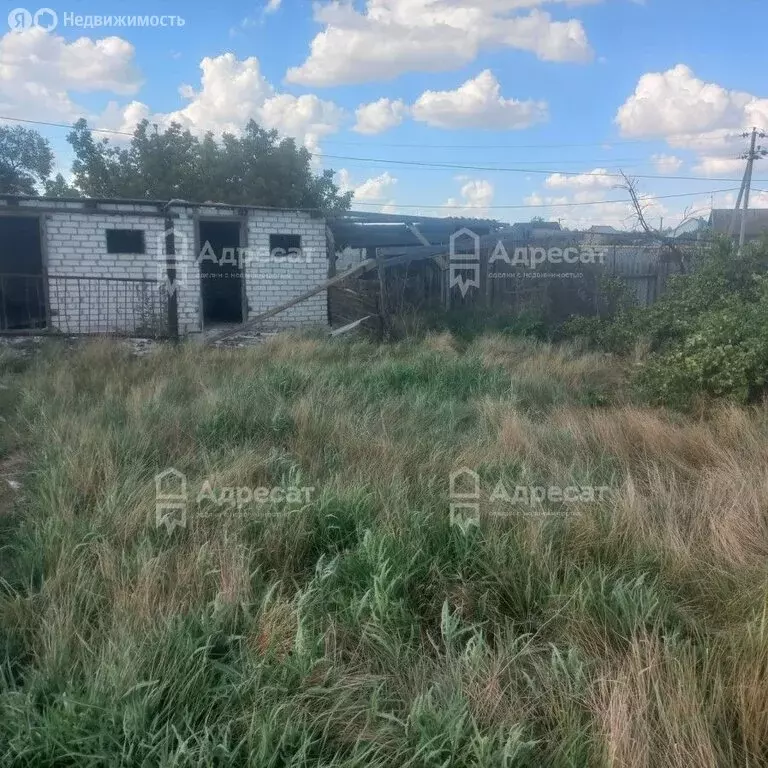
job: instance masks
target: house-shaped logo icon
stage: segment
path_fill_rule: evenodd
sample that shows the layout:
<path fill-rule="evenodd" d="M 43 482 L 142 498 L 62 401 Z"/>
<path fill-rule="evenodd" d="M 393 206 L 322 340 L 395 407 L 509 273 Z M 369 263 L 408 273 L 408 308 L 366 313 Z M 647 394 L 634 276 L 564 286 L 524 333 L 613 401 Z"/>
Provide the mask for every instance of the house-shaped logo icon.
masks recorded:
<path fill-rule="evenodd" d="M 169 468 L 155 476 L 156 500 L 155 518 L 156 528 L 164 525 L 169 535 L 176 527 L 185 528 L 187 521 L 187 487 L 186 476 L 174 468 Z"/>
<path fill-rule="evenodd" d="M 466 467 L 462 467 L 449 475 L 450 513 L 450 523 L 457 526 L 466 533 L 470 526 L 480 526 L 480 479 L 478 473 Z"/>
<path fill-rule="evenodd" d="M 454 286 L 458 286 L 463 298 L 471 287 L 480 288 L 480 236 L 465 226 L 451 235 L 449 243 L 449 256 L 450 260 L 449 273 L 449 290 Z M 462 248 L 470 247 L 472 252 L 462 252 Z"/>

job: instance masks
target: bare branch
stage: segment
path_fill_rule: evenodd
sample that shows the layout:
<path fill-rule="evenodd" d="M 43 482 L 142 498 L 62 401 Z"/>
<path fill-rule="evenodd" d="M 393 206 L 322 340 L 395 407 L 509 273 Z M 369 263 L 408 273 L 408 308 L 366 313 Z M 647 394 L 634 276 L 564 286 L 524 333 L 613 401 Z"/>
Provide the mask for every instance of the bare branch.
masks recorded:
<path fill-rule="evenodd" d="M 674 258 L 682 273 L 686 273 L 686 255 L 672 238 L 664 234 L 662 230 L 653 228 L 648 222 L 645 214 L 649 204 L 643 201 L 642 202 L 637 190 L 637 180 L 629 177 L 622 171 L 620 171 L 625 183 L 619 186 L 628 192 L 635 212 L 635 218 L 644 232 L 662 244 Z"/>

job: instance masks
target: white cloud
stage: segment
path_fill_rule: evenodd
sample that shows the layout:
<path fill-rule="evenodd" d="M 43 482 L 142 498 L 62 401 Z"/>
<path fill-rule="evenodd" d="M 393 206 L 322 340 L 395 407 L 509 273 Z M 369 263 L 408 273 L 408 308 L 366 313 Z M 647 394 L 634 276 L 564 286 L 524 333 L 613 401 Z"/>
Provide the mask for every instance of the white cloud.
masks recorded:
<path fill-rule="evenodd" d="M 768 117 L 768 100 L 759 100 L 747 93 L 728 90 L 714 83 L 707 83 L 697 78 L 689 67 L 680 64 L 663 73 L 647 73 L 640 78 L 634 93 L 617 112 L 616 121 L 620 127 L 623 135 L 631 137 L 646 137 L 694 134 L 724 128 L 738 129 L 744 127 L 748 110 L 750 115 L 763 110 Z"/>
<path fill-rule="evenodd" d="M 618 229 L 636 229 L 636 221 L 631 202 L 610 203 L 604 193 L 583 190 L 572 195 L 549 196 L 536 192 L 524 199 L 524 204 L 538 207 L 531 210 L 531 215 L 540 215 L 548 220 L 561 220 L 563 226 L 574 230 L 585 230 L 594 225 L 612 226 Z M 646 206 L 646 216 L 653 225 L 658 225 L 660 217 L 665 215 L 666 211 L 659 201 L 651 200 L 649 195 L 642 195 L 641 198 Z M 626 193 L 616 194 L 615 198 L 626 197 Z"/>
<path fill-rule="evenodd" d="M 386 97 L 370 103 L 361 105 L 355 111 L 357 120 L 354 130 L 363 134 L 377 134 L 399 125 L 408 113 L 408 107 L 400 100 L 391 100 Z"/>
<path fill-rule="evenodd" d="M 617 185 L 617 179 L 605 168 L 597 168 L 586 173 L 573 175 L 568 175 L 560 173 L 549 175 L 545 181 L 545 186 L 552 189 L 574 189 L 582 191 L 589 191 L 598 189 L 609 189 Z"/>
<path fill-rule="evenodd" d="M 344 117 L 344 111 L 333 102 L 322 100 L 314 94 L 294 95 L 277 92 L 262 74 L 259 61 L 255 56 L 240 60 L 231 52 L 215 57 L 206 57 L 199 63 L 202 72 L 200 88 L 185 85 L 180 88 L 180 94 L 190 102 L 184 108 L 170 113 L 152 115 L 151 120 L 165 126 L 174 121 L 197 133 L 211 131 L 218 135 L 224 132 L 239 133 L 251 118 L 267 129 L 276 129 L 282 135 L 293 137 L 313 151 L 317 151 L 319 143 L 323 137 L 338 131 Z M 125 110 L 132 109 L 138 113 L 143 109 L 148 113 L 148 107 L 134 103 Z"/>
<path fill-rule="evenodd" d="M 277 11 L 280 7 L 282 3 L 282 0 L 268 0 L 265 9 L 265 13 L 273 13 Z"/>
<path fill-rule="evenodd" d="M 640 78 L 634 92 L 618 110 L 615 120 L 624 136 L 643 138 L 664 138 L 671 148 L 692 150 L 700 157 L 693 169 L 704 175 L 733 174 L 743 170 L 743 161 L 737 160 L 747 147 L 742 132 L 753 125 L 761 126 L 768 123 L 768 100 L 742 91 L 730 90 L 720 85 L 700 80 L 689 67 L 680 64 L 664 72 L 647 73 Z"/>
<path fill-rule="evenodd" d="M 120 106 L 116 101 L 110 101 L 105 109 L 94 122 L 95 127 L 132 134 L 139 122 L 150 117 L 150 111 L 146 104 L 136 101 L 132 101 L 126 106 Z"/>
<path fill-rule="evenodd" d="M 134 94 L 142 83 L 134 61 L 135 49 L 129 42 L 115 36 L 96 40 L 83 37 L 68 43 L 64 38 L 34 27 L 21 32 L 9 33 L 0 38 L 0 113 L 8 116 L 71 122 L 87 111 L 75 103 L 70 94 L 104 91 L 122 95 Z"/>
<path fill-rule="evenodd" d="M 493 185 L 490 181 L 481 179 L 468 179 L 464 177 L 457 177 L 458 181 L 464 182 L 461 187 L 460 192 L 461 199 L 449 198 L 445 205 L 457 209 L 441 215 L 461 216 L 459 215 L 482 217 L 487 217 L 489 213 L 489 208 L 493 202 L 495 190 Z"/>
<path fill-rule="evenodd" d="M 467 81 L 453 91 L 425 91 L 413 105 L 412 112 L 414 118 L 431 126 L 448 129 L 473 128 L 496 129 L 521 129 L 546 120 L 548 115 L 546 102 L 524 101 L 503 98 L 499 83 L 491 71 L 486 69 L 473 79 Z"/>
<path fill-rule="evenodd" d="M 582 24 L 579 20 L 556 21 L 535 6 L 546 4 L 547 0 L 368 0 L 362 12 L 348 2 L 328 2 L 315 4 L 315 20 L 325 28 L 311 41 L 309 56 L 301 66 L 290 68 L 286 76 L 289 82 L 315 86 L 326 86 L 388 80 L 410 71 L 436 72 L 457 69 L 473 61 L 481 50 L 513 48 L 532 52 L 542 60 L 583 62 L 591 59 L 592 51 Z M 527 8 L 532 10 L 525 14 L 515 13 Z"/>
<path fill-rule="evenodd" d="M 386 172 L 376 177 L 370 178 L 358 184 L 354 183 L 347 169 L 342 169 L 337 173 L 339 186 L 342 192 L 353 191 L 353 203 L 386 203 L 384 212 L 391 210 L 394 205 L 394 200 L 389 199 L 393 188 L 397 183 L 397 179 Z"/>
<path fill-rule="evenodd" d="M 683 164 L 683 160 L 677 156 L 664 154 L 654 154 L 651 158 L 657 172 L 666 175 L 673 174 L 678 171 L 679 171 Z"/>
<path fill-rule="evenodd" d="M 727 177 L 736 177 L 740 176 L 745 172 L 746 160 L 736 157 L 703 156 L 694 168 L 694 170 L 704 176 Z"/>

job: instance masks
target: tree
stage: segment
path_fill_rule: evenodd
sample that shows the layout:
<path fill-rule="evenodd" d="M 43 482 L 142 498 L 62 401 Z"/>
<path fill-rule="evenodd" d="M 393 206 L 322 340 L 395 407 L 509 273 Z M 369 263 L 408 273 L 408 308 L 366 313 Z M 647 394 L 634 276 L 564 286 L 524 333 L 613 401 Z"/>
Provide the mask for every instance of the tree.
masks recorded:
<path fill-rule="evenodd" d="M 618 186 L 629 193 L 635 217 L 642 230 L 666 248 L 666 256 L 677 265 L 682 273 L 686 273 L 688 269 L 688 255 L 679 246 L 674 239 L 680 229 L 691 217 L 690 211 L 683 214 L 683 220 L 675 229 L 671 230 L 671 237 L 661 228 L 656 229 L 649 224 L 645 214 L 648 204 L 641 200 L 636 179 L 628 177 L 624 172 L 620 171 L 625 183 Z"/>
<path fill-rule="evenodd" d="M 61 173 L 58 173 L 54 179 L 45 181 L 45 196 L 50 197 L 64 198 L 71 197 L 79 197 L 81 196 L 78 190 L 67 183 Z"/>
<path fill-rule="evenodd" d="M 319 208 L 329 212 L 348 209 L 352 193 L 341 194 L 333 179 L 333 171 L 327 170 L 318 175 L 312 172 L 310 152 L 290 138 L 281 139 L 276 131 L 266 131 L 251 120 L 240 137 L 226 132 L 218 141 L 209 132 L 201 140 L 175 122 L 162 131 L 145 120 L 138 124 L 130 143 L 122 148 L 105 139 L 95 140 L 85 120 L 79 120 L 68 138 L 76 157 L 73 166 L 75 185 L 84 195 L 94 197 L 167 200 L 182 199 L 192 202 L 212 201 L 240 205 L 261 205 L 273 207 Z"/>
<path fill-rule="evenodd" d="M 39 195 L 39 185 L 44 185 L 52 170 L 54 157 L 48 141 L 36 131 L 18 126 L 0 126 L 0 193 L 15 195 Z"/>

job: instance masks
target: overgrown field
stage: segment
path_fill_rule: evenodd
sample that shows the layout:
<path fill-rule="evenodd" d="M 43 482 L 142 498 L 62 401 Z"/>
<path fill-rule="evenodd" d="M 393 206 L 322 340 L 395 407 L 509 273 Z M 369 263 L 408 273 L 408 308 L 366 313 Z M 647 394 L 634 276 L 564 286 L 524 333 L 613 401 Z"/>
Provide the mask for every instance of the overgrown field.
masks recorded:
<path fill-rule="evenodd" d="M 582 766 L 768 766 L 768 408 L 717 406 L 696 418 L 632 404 L 621 366 L 605 355 L 487 335 L 461 346 L 448 335 L 384 346 L 286 335 L 253 349 L 228 351 L 184 346 L 135 359 L 120 344 L 92 343 L 74 352 L 54 347 L 24 360 L 8 350 L 0 356 L 1 458 L 0 533 L 0 766 L 387 766 L 392 768 Z M 157 527 L 155 474 L 172 467 L 187 476 L 186 527 Z M 479 525 L 470 515 L 451 522 L 450 474 L 463 467 L 480 476 Z M 519 488 L 579 488 L 578 500 L 520 499 Z M 242 488 L 308 489 L 290 503 L 281 492 L 250 502 Z M 4 488 L 10 472 L 21 488 Z M 590 499 L 590 487 L 610 489 Z"/>

